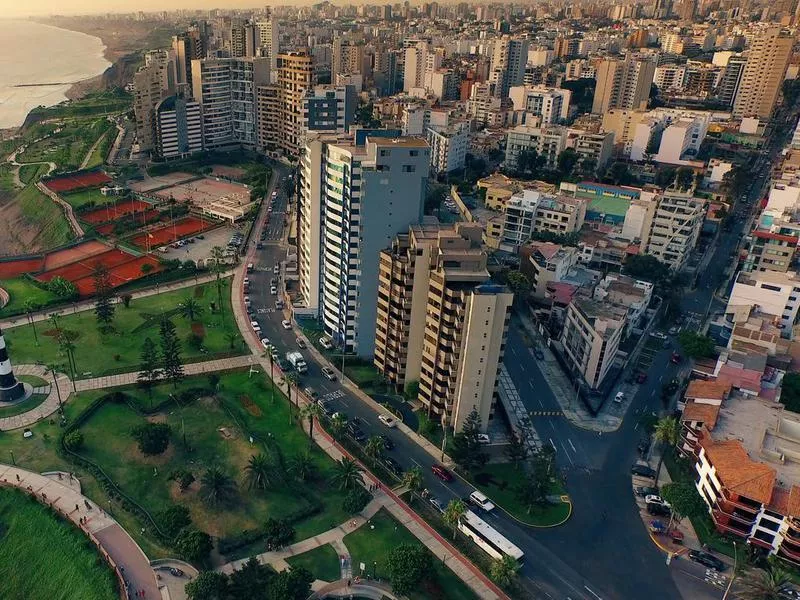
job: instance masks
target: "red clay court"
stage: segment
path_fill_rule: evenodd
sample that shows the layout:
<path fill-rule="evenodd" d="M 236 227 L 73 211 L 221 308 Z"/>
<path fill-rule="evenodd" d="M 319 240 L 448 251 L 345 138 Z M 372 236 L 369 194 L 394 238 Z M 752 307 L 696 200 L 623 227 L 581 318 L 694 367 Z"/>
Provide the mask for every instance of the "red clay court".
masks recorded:
<path fill-rule="evenodd" d="M 145 202 L 138 200 L 127 200 L 114 206 L 112 202 L 103 207 L 82 214 L 78 217 L 84 221 L 91 224 L 96 224 L 109 222 L 130 214 L 144 214 L 151 210 L 151 205 Z"/>
<path fill-rule="evenodd" d="M 96 172 L 80 173 L 78 172 L 71 174 L 59 176 L 48 180 L 43 180 L 44 184 L 52 191 L 58 193 L 71 191 L 104 185 L 112 181 L 110 177 L 102 172 L 98 171 Z"/>
<path fill-rule="evenodd" d="M 30 258 L 4 261 L 0 262 L 0 279 L 8 279 L 20 276 L 26 273 L 34 273 L 42 270 L 44 263 L 44 257 Z"/>
<path fill-rule="evenodd" d="M 64 249 L 55 251 L 46 255 L 42 270 L 52 270 L 64 265 L 81 260 L 85 259 L 89 257 L 109 250 L 110 246 L 99 241 L 91 240 Z"/>
<path fill-rule="evenodd" d="M 91 275 L 96 265 L 103 264 L 110 272 L 114 266 L 120 265 L 133 259 L 134 255 L 128 253 L 118 249 L 111 249 L 106 252 L 100 253 L 78 261 L 67 264 L 52 270 L 46 271 L 36 278 L 41 281 L 49 281 L 55 277 L 58 276 L 73 282 L 84 277 Z"/>
<path fill-rule="evenodd" d="M 145 275 L 142 271 L 142 266 L 149 263 L 152 267 L 151 274 L 161 270 L 161 266 L 157 258 L 149 255 L 137 257 L 124 263 L 108 269 L 112 287 L 117 287 L 138 279 Z M 72 281 L 81 296 L 87 296 L 92 295 L 95 291 L 93 276 L 89 275 Z"/>
<path fill-rule="evenodd" d="M 130 239 L 131 243 L 141 248 L 154 247 L 162 246 L 168 244 L 185 237 L 190 236 L 215 227 L 216 223 L 208 220 L 204 220 L 194 217 L 186 217 L 176 221 L 172 224 L 168 224 L 137 235 Z"/>

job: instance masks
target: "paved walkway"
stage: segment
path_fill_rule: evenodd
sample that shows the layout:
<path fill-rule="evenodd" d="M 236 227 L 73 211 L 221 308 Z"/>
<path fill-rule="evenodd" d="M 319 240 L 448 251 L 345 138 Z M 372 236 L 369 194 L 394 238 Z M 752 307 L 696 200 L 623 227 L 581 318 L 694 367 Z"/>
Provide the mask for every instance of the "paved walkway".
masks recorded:
<path fill-rule="evenodd" d="M 99 136 L 92 145 L 87 152 L 79 168 L 81 170 L 86 168 L 88 164 L 91 159 L 92 155 L 97 147 L 108 134 L 109 129 Z M 105 157 L 102 158 L 105 159 Z"/>
<path fill-rule="evenodd" d="M 122 577 L 128 584 L 131 596 L 135 597 L 135 592 L 144 592 L 144 598 L 154 600 L 161 598 L 154 573 L 145 554 L 123 528 L 109 515 L 71 486 L 63 484 L 55 477 L 46 476 L 8 465 L 0 464 L 0 485 L 13 486 L 35 495 L 37 500 L 54 508 L 93 538 L 115 566 Z M 68 481 L 70 474 L 62 474 L 62 480 Z"/>
<path fill-rule="evenodd" d="M 25 413 L 10 417 L 0 418 L 0 431 L 11 430 L 29 426 L 44 418 L 49 416 L 57 411 L 60 397 L 62 402 L 66 402 L 71 391 L 71 384 L 66 374 L 57 373 L 58 390 L 54 385 L 48 386 L 48 396 L 39 406 Z M 31 375 L 39 377 L 48 381 L 52 381 L 52 375 L 47 373 L 44 365 L 36 365 L 24 364 L 14 366 L 14 374 L 19 375 Z"/>
<path fill-rule="evenodd" d="M 202 276 L 168 284 L 156 286 L 131 293 L 132 300 L 186 288 L 205 283 L 213 282 L 216 278 L 216 274 L 207 274 Z M 33 321 L 38 322 L 48 319 L 51 314 L 67 315 L 94 309 L 94 300 L 84 300 L 58 309 L 46 309 L 30 314 Z M 16 326 L 23 326 L 28 324 L 28 318 L 25 314 L 0 321 L 0 329 L 10 329 Z M 120 299 L 115 297 L 116 302 L 121 303 Z M 228 277 L 230 273 L 226 273 L 222 277 Z"/>
<path fill-rule="evenodd" d="M 392 593 L 390 586 L 377 582 L 364 582 L 348 586 L 346 580 L 342 581 L 340 581 L 322 585 L 321 586 L 311 585 L 314 592 L 308 599 L 311 600 L 334 597 L 351 598 L 354 596 L 369 598 L 376 600 L 382 600 L 385 598 L 392 600 L 400 600 L 400 598 Z"/>
<path fill-rule="evenodd" d="M 51 190 L 40 181 L 35 183 L 35 186 L 40 192 L 48 197 L 61 207 L 66 217 L 75 236 L 79 238 L 83 236 L 85 232 L 75 216 L 72 206 Z"/>

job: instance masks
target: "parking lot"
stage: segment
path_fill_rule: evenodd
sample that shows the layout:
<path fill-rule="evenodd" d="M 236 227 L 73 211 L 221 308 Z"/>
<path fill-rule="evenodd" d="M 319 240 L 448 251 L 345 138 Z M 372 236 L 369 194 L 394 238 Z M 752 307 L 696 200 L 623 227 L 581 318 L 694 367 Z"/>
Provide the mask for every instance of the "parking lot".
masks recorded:
<path fill-rule="evenodd" d="M 196 261 L 204 261 L 210 257 L 212 248 L 216 246 L 220 246 L 224 249 L 235 231 L 243 231 L 243 226 L 239 227 L 233 227 L 227 224 L 203 233 L 203 239 L 193 236 L 194 242 L 176 249 L 171 246 L 166 246 L 158 253 L 168 259 L 175 259 L 183 261 L 189 260 Z"/>

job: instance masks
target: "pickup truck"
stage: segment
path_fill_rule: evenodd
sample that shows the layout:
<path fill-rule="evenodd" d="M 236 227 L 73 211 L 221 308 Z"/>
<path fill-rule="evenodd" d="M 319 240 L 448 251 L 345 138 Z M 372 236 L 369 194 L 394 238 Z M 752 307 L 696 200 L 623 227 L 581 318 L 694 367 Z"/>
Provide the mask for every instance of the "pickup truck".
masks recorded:
<path fill-rule="evenodd" d="M 293 351 L 286 353 L 286 360 L 292 364 L 295 369 L 298 373 L 305 373 L 307 370 L 307 364 L 300 352 Z"/>

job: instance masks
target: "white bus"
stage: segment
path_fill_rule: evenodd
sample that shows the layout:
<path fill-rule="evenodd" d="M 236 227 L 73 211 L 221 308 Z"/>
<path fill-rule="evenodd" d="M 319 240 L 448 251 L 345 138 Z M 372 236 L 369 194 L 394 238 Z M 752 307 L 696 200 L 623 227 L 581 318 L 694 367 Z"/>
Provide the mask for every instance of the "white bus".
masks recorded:
<path fill-rule="evenodd" d="M 489 555 L 496 559 L 500 559 L 504 554 L 513 557 L 519 564 L 523 561 L 524 553 L 501 534 L 471 511 L 467 510 L 459 520 L 458 527 L 464 534 L 470 538 Z"/>

